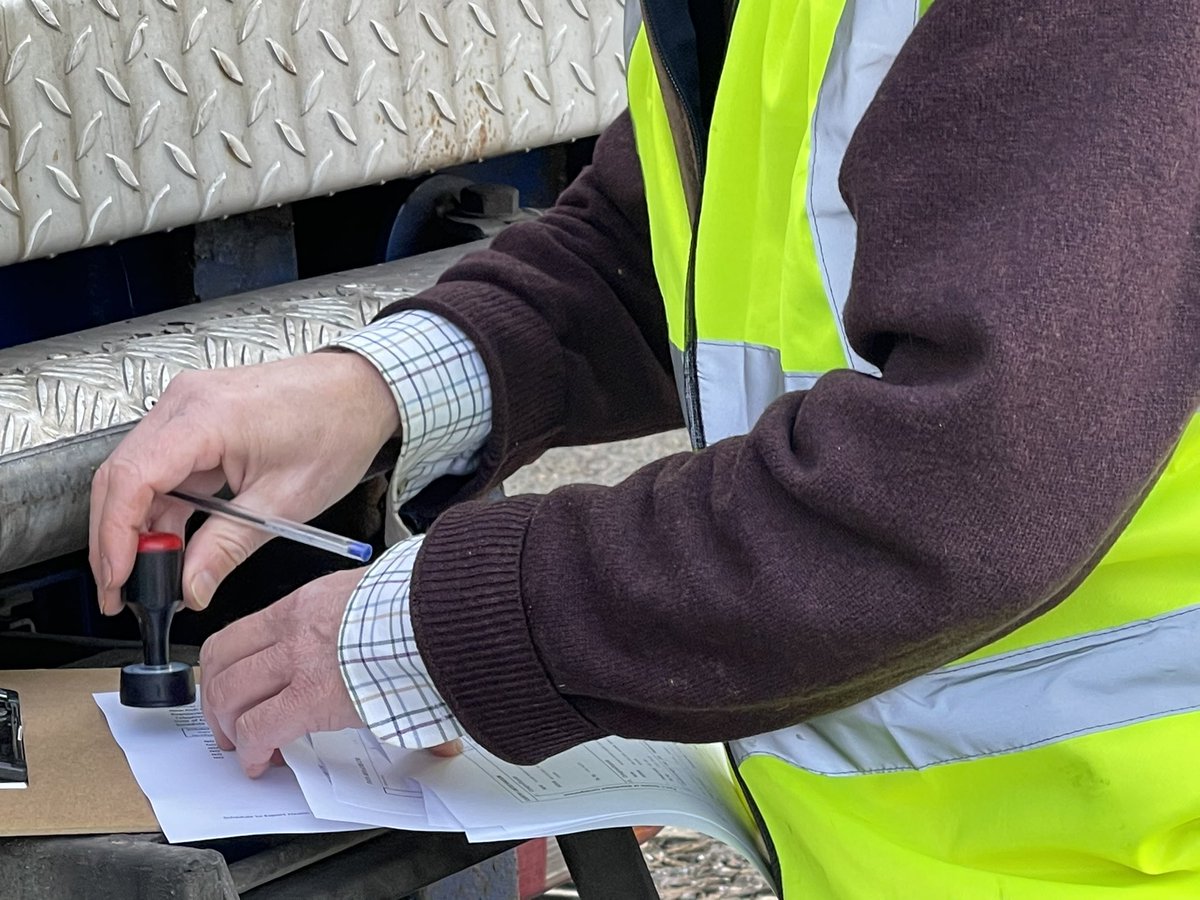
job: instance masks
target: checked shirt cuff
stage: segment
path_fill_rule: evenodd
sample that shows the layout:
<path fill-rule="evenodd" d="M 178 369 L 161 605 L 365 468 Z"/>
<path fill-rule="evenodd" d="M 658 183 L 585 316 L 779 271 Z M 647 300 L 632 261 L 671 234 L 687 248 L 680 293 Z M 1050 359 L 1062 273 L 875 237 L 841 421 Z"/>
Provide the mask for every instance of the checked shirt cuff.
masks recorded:
<path fill-rule="evenodd" d="M 422 310 L 406 310 L 376 322 L 334 341 L 332 346 L 353 351 L 369 360 L 379 371 L 393 393 L 401 419 L 402 447 L 395 474 L 403 486 L 399 502 L 405 502 L 441 476 L 471 474 L 477 467 L 477 459 L 491 432 L 492 402 L 489 377 L 480 352 L 462 331 L 441 316 Z"/>
<path fill-rule="evenodd" d="M 463 731 L 434 686 L 416 644 L 409 613 L 411 576 L 422 540 L 421 536 L 394 545 L 369 567 L 347 606 L 339 634 L 339 658 L 343 679 L 363 721 L 379 740 L 410 749 L 429 748 L 463 735 Z"/>

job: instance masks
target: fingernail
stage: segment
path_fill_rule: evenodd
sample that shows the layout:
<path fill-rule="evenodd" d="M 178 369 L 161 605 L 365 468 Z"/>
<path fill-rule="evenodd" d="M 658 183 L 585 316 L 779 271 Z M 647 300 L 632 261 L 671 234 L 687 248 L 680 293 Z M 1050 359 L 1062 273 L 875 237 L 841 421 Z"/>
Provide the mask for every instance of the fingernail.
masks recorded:
<path fill-rule="evenodd" d="M 463 745 L 461 739 L 455 739 L 434 747 L 429 751 L 435 756 L 439 758 L 450 758 L 459 755 L 463 752 Z"/>
<path fill-rule="evenodd" d="M 200 609 L 206 608 L 211 601 L 216 589 L 216 581 L 208 571 L 201 571 L 191 580 L 191 590 L 194 600 Z"/>
<path fill-rule="evenodd" d="M 106 596 L 111 587 L 112 581 L 112 568 L 107 558 L 102 557 L 101 566 L 100 584 L 98 585 L 97 598 L 100 611 L 103 616 L 108 614 L 106 602 Z"/>

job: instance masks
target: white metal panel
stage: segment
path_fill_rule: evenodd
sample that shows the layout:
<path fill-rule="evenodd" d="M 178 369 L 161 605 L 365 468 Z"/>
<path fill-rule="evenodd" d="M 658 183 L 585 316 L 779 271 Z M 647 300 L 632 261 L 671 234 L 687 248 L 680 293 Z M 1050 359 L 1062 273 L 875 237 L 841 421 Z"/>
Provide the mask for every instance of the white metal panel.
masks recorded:
<path fill-rule="evenodd" d="M 121 438 L 154 403 L 170 380 L 182 371 L 262 362 L 308 352 L 373 318 L 383 306 L 426 289 L 463 254 L 487 244 L 479 242 L 350 272 L 339 273 L 184 307 L 44 341 L 0 350 L 0 572 L 5 572 L 82 548 L 86 544 L 89 489 L 92 475 Z"/>
<path fill-rule="evenodd" d="M 369 322 L 385 304 L 408 297 L 434 283 L 444 270 L 467 251 L 485 246 L 480 242 L 355 271 L 336 274 L 187 306 L 46 340 L 0 350 L 0 463 L 17 454 L 137 421 L 152 405 L 173 376 L 182 371 L 255 364 L 310 352 Z"/>
<path fill-rule="evenodd" d="M 114 240 L 596 133 L 624 107 L 620 0 L 90 0 L 0 0 L 0 265 Z"/>

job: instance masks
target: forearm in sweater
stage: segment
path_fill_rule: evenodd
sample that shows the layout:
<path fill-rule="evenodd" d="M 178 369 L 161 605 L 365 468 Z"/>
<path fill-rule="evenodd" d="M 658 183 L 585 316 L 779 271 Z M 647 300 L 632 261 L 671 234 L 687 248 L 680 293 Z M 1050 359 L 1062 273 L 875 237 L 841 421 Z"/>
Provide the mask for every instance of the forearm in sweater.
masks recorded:
<path fill-rule="evenodd" d="M 980 646 L 1054 605 L 1090 568 L 1142 499 L 1198 403 L 1200 273 L 1195 226 L 1200 199 L 1200 44 L 1194 38 L 1200 3 L 1162 0 L 1134 6 L 1109 0 L 939 0 L 911 37 L 857 131 L 843 167 L 843 191 L 858 223 L 858 249 L 845 323 L 857 352 L 882 369 L 881 379 L 839 370 L 771 406 L 748 436 L 659 461 L 613 489 L 579 486 L 490 505 L 466 504 L 441 516 L 417 561 L 412 610 L 419 646 L 437 686 L 469 732 L 503 757 L 527 763 L 604 733 L 686 740 L 728 739 L 784 726 L 856 702 Z M 552 309 L 524 310 L 511 299 L 515 349 L 505 359 L 504 377 L 525 385 L 527 365 L 553 407 L 533 426 L 509 425 L 525 439 L 544 442 L 568 399 L 601 418 L 622 394 L 607 387 L 608 369 L 555 393 L 567 357 L 591 359 L 591 342 L 614 339 Z M 554 260 L 529 260 L 531 278 L 563 278 Z M 632 330 L 628 355 L 640 360 L 644 338 Z M 619 361 L 628 348 L 619 342 L 603 358 Z"/>
<path fill-rule="evenodd" d="M 384 310 L 384 316 L 406 309 L 427 309 L 460 326 L 482 354 L 492 383 L 492 429 L 473 478 L 442 480 L 417 498 L 407 510 L 417 521 L 428 520 L 457 500 L 478 495 L 552 447 L 596 443 L 638 436 L 680 426 L 681 418 L 670 362 L 665 315 L 651 260 L 646 204 L 628 114 L 624 114 L 598 140 L 592 163 L 539 220 L 509 227 L 496 238 L 488 250 L 470 256 L 447 271 L 436 287 Z"/>

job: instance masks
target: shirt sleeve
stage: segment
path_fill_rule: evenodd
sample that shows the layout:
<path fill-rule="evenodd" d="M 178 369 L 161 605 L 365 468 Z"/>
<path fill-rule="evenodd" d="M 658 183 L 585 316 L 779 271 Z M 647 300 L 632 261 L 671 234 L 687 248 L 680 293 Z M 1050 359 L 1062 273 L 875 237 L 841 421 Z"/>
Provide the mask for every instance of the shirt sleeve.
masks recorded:
<path fill-rule="evenodd" d="M 486 366 L 474 343 L 457 327 L 439 315 L 422 310 L 408 310 L 376 322 L 334 342 L 332 346 L 356 352 L 372 363 L 385 379 L 398 406 L 402 429 L 402 447 L 396 469 L 397 499 L 401 504 L 435 480 L 445 475 L 466 475 L 474 471 L 492 425 L 492 393 Z"/>
<path fill-rule="evenodd" d="M 410 587 L 413 567 L 423 539 L 419 536 L 395 545 L 370 566 L 348 603 L 339 634 L 339 660 L 343 679 L 363 721 L 378 739 L 411 749 L 432 747 L 463 735 L 463 731 L 432 682 L 416 644 L 409 613 Z"/>
<path fill-rule="evenodd" d="M 333 346 L 359 353 L 379 370 L 396 400 L 402 427 L 402 446 L 393 481 L 393 499 L 398 506 L 441 476 L 471 474 L 492 427 L 492 398 L 488 374 L 479 351 L 460 329 L 439 315 L 421 310 L 411 310 L 383 319 L 334 342 Z M 339 632 L 339 658 L 343 679 L 361 717 L 378 739 L 414 749 L 435 746 L 463 734 L 447 705 L 433 686 L 416 644 L 409 616 L 410 584 L 420 537 L 396 544 L 371 566 L 351 597 Z"/>

